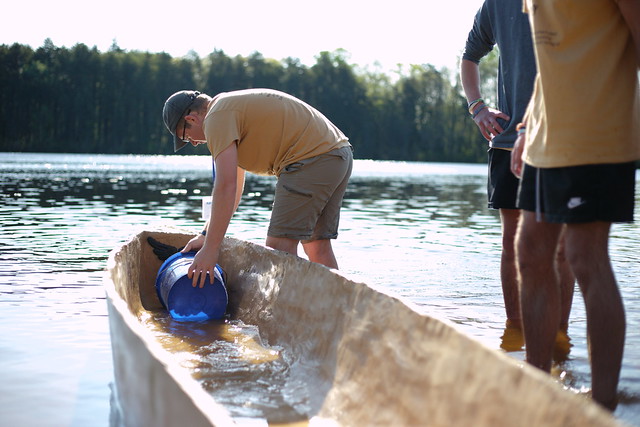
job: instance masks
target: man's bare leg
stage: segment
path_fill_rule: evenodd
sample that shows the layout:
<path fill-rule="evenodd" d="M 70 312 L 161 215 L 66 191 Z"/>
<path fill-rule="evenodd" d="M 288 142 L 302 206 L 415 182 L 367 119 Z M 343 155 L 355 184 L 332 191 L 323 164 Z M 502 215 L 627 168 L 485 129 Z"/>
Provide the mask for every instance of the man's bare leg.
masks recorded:
<path fill-rule="evenodd" d="M 595 401 L 612 410 L 617 406 L 617 390 L 623 354 L 626 324 L 623 304 L 609 258 L 608 245 L 610 223 L 600 222 L 581 224 L 568 224 L 566 234 L 566 251 L 568 260 L 575 275 L 584 298 L 587 317 L 587 330 L 592 376 L 592 396 Z"/>
<path fill-rule="evenodd" d="M 285 238 L 277 237 L 267 236 L 266 242 L 266 246 L 271 248 L 289 253 L 297 256 L 297 252 L 299 241 L 294 239 Z"/>
<path fill-rule="evenodd" d="M 333 251 L 331 241 L 330 239 L 321 239 L 303 243 L 303 247 L 310 261 L 322 264 L 330 268 L 338 269 L 338 264 Z"/>
<path fill-rule="evenodd" d="M 520 211 L 515 209 L 499 209 L 502 228 L 502 248 L 500 270 L 502 289 L 507 319 L 507 327 L 522 328 L 521 321 L 520 306 L 517 277 L 517 270 L 515 250 L 515 238 Z"/>
<path fill-rule="evenodd" d="M 566 333 L 568 330 L 568 326 L 574 293 L 575 287 L 575 277 L 566 258 L 565 249 L 565 238 L 564 236 L 566 227 L 565 225 L 558 247 L 558 251 L 556 259 L 557 271 L 559 275 L 561 295 L 561 311 L 560 330 Z"/>
<path fill-rule="evenodd" d="M 522 211 L 516 239 L 516 253 L 518 262 L 519 284 L 522 320 L 526 346 L 526 358 L 529 363 L 547 372 L 550 371 L 555 340 L 560 322 L 560 291 L 559 280 L 555 266 L 558 241 L 561 233 L 562 225 L 536 221 L 536 216 L 534 212 Z"/>
<path fill-rule="evenodd" d="M 322 239 L 309 242 L 303 243 L 303 247 L 310 261 L 322 264 L 330 268 L 338 269 L 338 264 L 332 249 L 331 240 L 327 239 Z M 298 245 L 300 241 L 293 239 L 268 236 L 266 242 L 266 246 L 292 254 L 297 256 Z"/>

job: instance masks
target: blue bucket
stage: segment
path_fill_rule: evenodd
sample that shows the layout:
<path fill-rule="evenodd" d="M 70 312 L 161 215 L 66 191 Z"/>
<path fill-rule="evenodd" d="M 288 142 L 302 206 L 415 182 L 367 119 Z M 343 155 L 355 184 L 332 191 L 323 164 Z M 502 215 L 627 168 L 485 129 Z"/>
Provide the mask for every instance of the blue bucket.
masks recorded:
<path fill-rule="evenodd" d="M 218 264 L 214 270 L 214 284 L 210 283 L 208 275 L 203 288 L 192 286 L 192 279 L 188 278 L 187 274 L 196 252 L 183 253 L 179 252 L 166 259 L 161 266 L 156 277 L 155 287 L 160 301 L 174 319 L 194 321 L 213 319 L 219 319 L 224 316 L 228 302 L 228 296 L 224 281 L 224 274 Z"/>

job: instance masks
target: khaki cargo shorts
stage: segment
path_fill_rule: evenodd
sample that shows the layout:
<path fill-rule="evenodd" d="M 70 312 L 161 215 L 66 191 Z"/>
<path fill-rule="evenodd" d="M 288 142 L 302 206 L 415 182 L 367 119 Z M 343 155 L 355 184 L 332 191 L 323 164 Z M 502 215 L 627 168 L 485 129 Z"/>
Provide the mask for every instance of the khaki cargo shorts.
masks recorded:
<path fill-rule="evenodd" d="M 305 242 L 323 239 L 335 239 L 338 234 L 338 229 L 341 206 L 353 165 L 353 158 L 351 145 L 343 148 L 336 149 L 324 154 L 297 162 L 285 167 L 278 178 L 276 186 L 274 204 L 267 236 L 293 239 Z"/>

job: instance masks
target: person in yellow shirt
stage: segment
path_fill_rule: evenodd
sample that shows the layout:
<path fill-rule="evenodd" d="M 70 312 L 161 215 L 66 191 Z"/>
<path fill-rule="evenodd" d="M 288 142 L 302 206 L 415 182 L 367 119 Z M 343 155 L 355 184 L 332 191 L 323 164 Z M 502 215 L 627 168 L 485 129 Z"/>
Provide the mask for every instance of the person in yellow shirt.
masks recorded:
<path fill-rule="evenodd" d="M 621 367 L 626 325 L 623 304 L 609 257 L 608 242 L 611 223 L 632 221 L 634 212 L 636 160 L 640 159 L 640 91 L 638 83 L 638 66 L 640 62 L 640 2 L 636 0 L 524 0 L 524 8 L 529 16 L 538 70 L 533 95 L 521 124 L 512 155 L 511 168 L 516 176 L 521 176 L 518 205 L 523 211 L 516 238 L 521 307 L 527 362 L 543 370 L 550 371 L 555 336 L 561 312 L 559 281 L 553 263 L 562 228 L 565 223 L 565 253 L 584 297 L 592 376 L 592 399 L 613 411 L 617 404 L 617 388 Z"/>
<path fill-rule="evenodd" d="M 337 238 L 341 204 L 352 169 L 353 160 L 352 149 L 347 137 L 317 109 L 286 93 L 269 89 L 248 89 L 218 94 L 214 97 L 195 91 L 178 91 L 166 100 L 163 110 L 163 122 L 173 136 L 175 152 L 190 143 L 194 146 L 206 143 L 214 159 L 216 172 L 210 217 L 203 232 L 188 242 L 183 251 L 198 251 L 188 271 L 194 286 L 204 286 L 207 272 L 212 272 L 217 262 L 221 245 L 232 216 L 240 201 L 244 185 L 245 172 L 278 176 L 271 218 L 267 233 L 266 246 L 296 255 L 300 242 L 309 260 L 337 270 L 338 266 L 330 240 Z"/>
<path fill-rule="evenodd" d="M 482 135 L 488 142 L 488 208 L 499 210 L 502 232 L 502 251 L 500 265 L 500 275 L 507 318 L 502 348 L 508 351 L 521 351 L 524 344 L 521 332 L 521 321 L 515 250 L 515 236 L 520 214 L 516 204 L 519 181 L 510 171 L 511 151 L 517 136 L 516 127 L 521 121 L 530 99 L 536 74 L 535 58 L 528 19 L 522 10 L 522 0 L 485 0 L 477 13 L 460 62 L 460 79 L 469 104 L 469 112 Z M 559 348 L 567 342 L 567 333 L 575 285 L 575 281 L 562 250 L 558 252 L 557 261 L 561 280 L 562 312 L 559 328 Z M 497 108 L 492 108 L 485 104 L 480 91 L 480 62 L 497 45 L 499 49 Z"/>

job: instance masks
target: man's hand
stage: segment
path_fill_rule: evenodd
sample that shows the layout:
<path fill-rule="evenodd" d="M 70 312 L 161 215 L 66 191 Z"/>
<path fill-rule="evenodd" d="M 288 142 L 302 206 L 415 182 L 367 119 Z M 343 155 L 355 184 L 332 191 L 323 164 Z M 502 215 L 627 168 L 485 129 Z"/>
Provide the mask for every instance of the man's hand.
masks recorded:
<path fill-rule="evenodd" d="M 205 255 L 207 251 L 203 252 L 205 240 L 205 235 L 199 234 L 189 241 L 181 252 L 184 253 L 192 251 L 196 251 L 197 252 L 191 265 L 188 270 L 188 277 L 192 279 L 192 286 L 195 287 L 199 285 L 200 288 L 204 287 L 207 275 L 209 271 L 210 283 L 213 284 L 213 270 L 215 267 L 217 260 L 217 253 L 215 257 L 216 259 L 211 267 L 208 262 L 209 258 Z"/>
<path fill-rule="evenodd" d="M 200 288 L 204 288 L 208 272 L 209 282 L 212 285 L 214 281 L 214 270 L 217 263 L 219 253 L 219 249 L 210 249 L 210 247 L 205 245 L 197 252 L 191 265 L 188 269 L 188 273 L 187 275 L 192 281 L 192 286 L 194 287 L 199 286 Z M 190 245 L 188 244 L 185 249 Z"/>
<path fill-rule="evenodd" d="M 517 178 L 521 178 L 522 175 L 523 163 L 522 157 L 525 144 L 525 134 L 520 134 L 515 141 L 513 149 L 511 153 L 511 171 Z"/>
<path fill-rule="evenodd" d="M 198 251 L 203 247 L 205 240 L 205 236 L 201 234 L 198 234 L 198 235 L 190 240 L 181 251 L 182 253 L 186 253 L 192 251 Z"/>
<path fill-rule="evenodd" d="M 482 109 L 473 119 L 485 139 L 488 141 L 505 131 L 500 125 L 497 120 L 499 118 L 509 121 L 510 117 L 499 110 L 491 108 L 487 106 Z"/>

